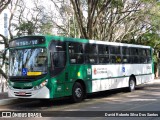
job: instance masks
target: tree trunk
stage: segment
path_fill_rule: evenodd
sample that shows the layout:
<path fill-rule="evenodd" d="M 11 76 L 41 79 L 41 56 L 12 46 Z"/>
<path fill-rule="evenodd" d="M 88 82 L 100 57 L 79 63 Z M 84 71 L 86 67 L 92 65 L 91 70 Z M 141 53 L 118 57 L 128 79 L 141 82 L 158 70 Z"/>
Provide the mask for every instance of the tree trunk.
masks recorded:
<path fill-rule="evenodd" d="M 159 76 L 159 51 L 157 54 L 157 59 L 158 59 L 156 64 L 155 65 L 155 78 L 158 78 Z"/>
<path fill-rule="evenodd" d="M 155 78 L 158 78 L 159 76 L 159 70 L 158 63 L 156 63 L 154 64 L 155 70 Z"/>

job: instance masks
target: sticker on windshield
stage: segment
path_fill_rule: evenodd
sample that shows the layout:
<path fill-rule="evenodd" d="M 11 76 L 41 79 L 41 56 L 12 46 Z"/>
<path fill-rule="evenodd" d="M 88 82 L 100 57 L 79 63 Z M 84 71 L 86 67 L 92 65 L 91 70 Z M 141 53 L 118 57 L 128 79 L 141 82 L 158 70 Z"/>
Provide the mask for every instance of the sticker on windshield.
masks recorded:
<path fill-rule="evenodd" d="M 42 72 L 27 72 L 27 76 L 33 76 L 42 75 Z"/>
<path fill-rule="evenodd" d="M 26 68 L 22 68 L 22 75 L 25 76 L 27 75 L 28 69 Z"/>

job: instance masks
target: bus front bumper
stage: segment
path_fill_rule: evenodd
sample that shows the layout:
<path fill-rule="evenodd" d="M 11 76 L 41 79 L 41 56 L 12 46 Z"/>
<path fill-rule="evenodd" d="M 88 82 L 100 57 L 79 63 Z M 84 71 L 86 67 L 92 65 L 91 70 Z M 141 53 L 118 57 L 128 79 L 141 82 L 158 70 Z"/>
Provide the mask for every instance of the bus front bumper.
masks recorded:
<path fill-rule="evenodd" d="M 8 97 L 12 97 L 23 98 L 43 98 L 41 99 L 46 98 L 50 98 L 50 94 L 49 90 L 45 85 L 44 87 L 38 90 L 28 89 L 12 89 L 8 88 Z"/>

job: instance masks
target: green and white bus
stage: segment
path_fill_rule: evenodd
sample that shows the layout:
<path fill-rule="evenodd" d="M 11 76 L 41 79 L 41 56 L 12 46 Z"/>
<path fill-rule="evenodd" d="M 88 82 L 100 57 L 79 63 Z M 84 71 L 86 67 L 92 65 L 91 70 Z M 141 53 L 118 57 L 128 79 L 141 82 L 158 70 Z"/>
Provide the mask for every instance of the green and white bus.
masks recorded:
<path fill-rule="evenodd" d="M 13 39 L 9 44 L 9 68 L 8 93 L 9 97 L 32 98 L 57 98 L 66 96 L 70 96 L 74 102 L 79 102 L 83 100 L 86 94 L 96 92 L 110 90 L 112 89 L 128 87 L 128 91 L 133 91 L 136 85 L 146 83 L 154 79 L 153 63 L 152 56 L 153 49 L 149 46 L 136 45 L 120 43 L 99 41 L 83 39 L 75 38 L 71 38 L 56 36 L 25 36 Z"/>

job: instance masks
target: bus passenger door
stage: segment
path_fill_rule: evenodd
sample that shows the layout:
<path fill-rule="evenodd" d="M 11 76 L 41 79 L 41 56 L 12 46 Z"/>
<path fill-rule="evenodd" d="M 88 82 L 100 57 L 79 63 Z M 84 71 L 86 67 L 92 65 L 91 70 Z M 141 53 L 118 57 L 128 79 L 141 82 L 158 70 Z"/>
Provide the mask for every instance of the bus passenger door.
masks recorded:
<path fill-rule="evenodd" d="M 51 65 L 50 69 L 51 81 L 53 85 L 53 88 L 56 94 L 61 95 L 63 96 L 64 90 L 65 75 L 65 70 L 64 70 L 66 66 L 66 44 L 65 42 L 57 41 L 52 41 L 49 47 L 50 55 L 50 67 Z"/>

